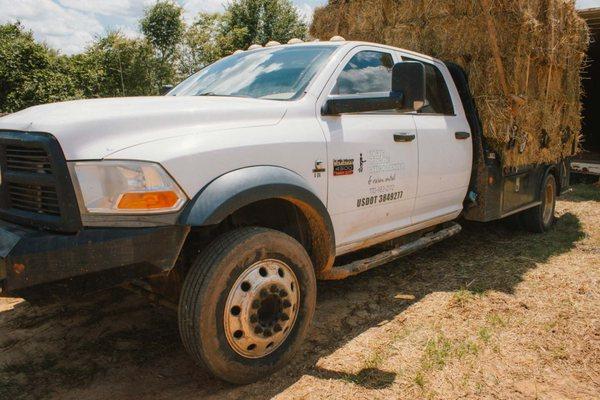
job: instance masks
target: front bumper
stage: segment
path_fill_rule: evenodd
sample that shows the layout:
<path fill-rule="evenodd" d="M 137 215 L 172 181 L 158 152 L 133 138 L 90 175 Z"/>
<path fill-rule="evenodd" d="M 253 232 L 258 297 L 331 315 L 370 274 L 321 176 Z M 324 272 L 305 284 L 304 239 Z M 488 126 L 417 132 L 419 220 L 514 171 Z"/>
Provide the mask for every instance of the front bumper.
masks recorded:
<path fill-rule="evenodd" d="M 127 276 L 131 278 L 156 274 L 170 270 L 174 265 L 190 228 L 183 226 L 175 226 L 140 228 L 94 228 L 84 229 L 75 234 L 61 234 L 31 229 L 0 220 L 0 288 L 3 295 L 14 294 L 47 284 L 68 281 L 78 277 L 89 276 L 99 273 L 111 274 L 113 272 L 127 270 L 136 272 Z"/>

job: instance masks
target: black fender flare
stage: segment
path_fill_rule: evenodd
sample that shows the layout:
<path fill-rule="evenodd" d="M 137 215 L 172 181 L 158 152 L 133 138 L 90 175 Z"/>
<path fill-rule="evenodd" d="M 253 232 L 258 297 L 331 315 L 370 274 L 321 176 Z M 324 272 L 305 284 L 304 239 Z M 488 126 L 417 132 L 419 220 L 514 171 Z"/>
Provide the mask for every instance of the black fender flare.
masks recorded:
<path fill-rule="evenodd" d="M 299 175 L 285 168 L 273 166 L 255 166 L 243 168 L 229 172 L 218 177 L 208 184 L 194 197 L 181 214 L 179 220 L 179 224 L 194 227 L 199 227 L 217 225 L 230 215 L 245 206 L 259 201 L 277 198 L 287 200 L 299 208 L 305 216 L 310 225 L 312 236 L 312 247 L 316 253 L 312 258 L 318 273 L 323 270 L 331 268 L 335 255 L 335 236 L 332 221 L 325 205 L 313 192 L 307 182 Z"/>

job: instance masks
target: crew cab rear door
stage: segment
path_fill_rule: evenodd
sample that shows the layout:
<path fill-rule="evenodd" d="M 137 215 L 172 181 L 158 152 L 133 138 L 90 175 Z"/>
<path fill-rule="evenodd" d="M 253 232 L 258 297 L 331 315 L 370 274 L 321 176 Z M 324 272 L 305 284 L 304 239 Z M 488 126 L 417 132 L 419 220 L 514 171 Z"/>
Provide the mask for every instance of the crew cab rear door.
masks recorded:
<path fill-rule="evenodd" d="M 426 106 L 413 114 L 419 138 L 419 175 L 418 188 L 412 222 L 419 223 L 452 216 L 462 210 L 470 180 L 472 164 L 472 140 L 468 123 L 456 88 L 449 72 L 443 64 L 415 56 L 402 54 L 403 61 L 416 61 L 424 64 L 426 76 Z"/>
<path fill-rule="evenodd" d="M 339 254 L 361 247 L 369 240 L 410 225 L 417 188 L 418 162 L 418 139 L 413 116 L 395 110 L 351 113 L 334 116 L 321 115 L 320 109 L 330 95 L 338 96 L 375 93 L 385 96 L 391 91 L 391 76 L 394 63 L 399 61 L 395 51 L 373 46 L 360 46 L 351 50 L 343 60 L 325 87 L 317 104 L 317 114 L 326 136 L 328 151 L 327 169 L 328 179 L 328 206 L 333 222 Z"/>

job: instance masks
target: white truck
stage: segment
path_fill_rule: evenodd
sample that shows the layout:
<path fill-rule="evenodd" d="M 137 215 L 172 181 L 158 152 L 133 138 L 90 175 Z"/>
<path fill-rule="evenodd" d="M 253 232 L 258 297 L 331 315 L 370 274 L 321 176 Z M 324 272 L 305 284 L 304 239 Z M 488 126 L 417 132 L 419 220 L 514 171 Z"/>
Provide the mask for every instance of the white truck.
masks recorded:
<path fill-rule="evenodd" d="M 342 279 L 459 233 L 458 217 L 484 222 L 519 213 L 525 226 L 540 233 L 552 226 L 556 196 L 568 186 L 568 160 L 518 169 L 501 168 L 500 156 L 487 147 L 465 76 L 459 67 L 416 53 L 377 44 L 343 41 L 275 45 L 233 54 L 199 71 L 162 97 L 83 100 L 37 106 L 0 118 L 0 282 L 3 295 L 36 299 L 61 296 L 132 281 L 178 304 L 180 336 L 191 357 L 218 377 L 237 384 L 255 381 L 276 370 L 292 357 L 306 335 L 315 309 L 317 279 Z M 393 243 L 400 238 L 397 247 L 342 266 L 338 257 L 381 243 Z"/>

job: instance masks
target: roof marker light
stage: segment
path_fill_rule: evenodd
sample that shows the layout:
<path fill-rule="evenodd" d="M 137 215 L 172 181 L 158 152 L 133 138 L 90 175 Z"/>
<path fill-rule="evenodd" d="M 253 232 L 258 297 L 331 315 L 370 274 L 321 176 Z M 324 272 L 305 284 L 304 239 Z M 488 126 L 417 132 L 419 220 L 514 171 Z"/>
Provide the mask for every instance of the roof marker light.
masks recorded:
<path fill-rule="evenodd" d="M 270 42 L 266 43 L 265 47 L 272 47 L 281 45 L 282 44 L 276 41 L 268 41 Z"/>
<path fill-rule="evenodd" d="M 253 50 L 257 49 L 262 48 L 262 46 L 258 44 L 254 44 L 250 46 L 249 46 L 248 50 Z"/>
<path fill-rule="evenodd" d="M 334 36 L 329 40 L 332 42 L 340 42 L 345 41 L 345 38 L 341 36 Z"/>
<path fill-rule="evenodd" d="M 291 39 L 286 43 L 291 44 L 296 44 L 303 43 L 304 41 L 298 38 L 293 38 Z"/>

